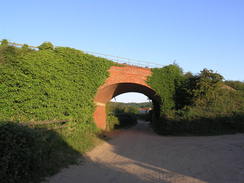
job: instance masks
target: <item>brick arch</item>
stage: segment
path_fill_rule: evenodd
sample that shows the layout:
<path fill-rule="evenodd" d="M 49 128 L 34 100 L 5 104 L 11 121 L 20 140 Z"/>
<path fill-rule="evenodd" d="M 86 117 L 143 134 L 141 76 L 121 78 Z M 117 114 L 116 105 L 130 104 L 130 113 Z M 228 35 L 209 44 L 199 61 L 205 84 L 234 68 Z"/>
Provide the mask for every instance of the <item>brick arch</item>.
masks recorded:
<path fill-rule="evenodd" d="M 147 68 L 143 68 L 131 66 L 125 66 L 121 67 L 117 66 L 112 66 L 109 70 L 109 76 L 103 85 L 99 87 L 95 97 L 94 100 L 95 105 L 96 103 L 96 109 L 93 116 L 96 124 L 98 128 L 105 129 L 106 127 L 106 103 L 110 101 L 112 98 L 124 93 L 131 92 L 136 92 L 141 93 L 145 95 L 153 101 L 154 105 L 159 106 L 159 97 L 157 96 L 155 91 L 146 83 L 147 77 L 151 75 L 151 70 Z"/>

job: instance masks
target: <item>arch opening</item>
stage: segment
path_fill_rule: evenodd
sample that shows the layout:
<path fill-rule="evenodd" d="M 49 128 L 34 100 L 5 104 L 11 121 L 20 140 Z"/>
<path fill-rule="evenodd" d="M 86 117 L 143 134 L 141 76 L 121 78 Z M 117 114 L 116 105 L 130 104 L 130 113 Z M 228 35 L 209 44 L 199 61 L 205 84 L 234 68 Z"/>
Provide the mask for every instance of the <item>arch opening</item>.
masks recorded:
<path fill-rule="evenodd" d="M 152 112 L 152 102 L 148 97 L 141 93 L 135 92 L 128 92 L 119 95 L 115 97 L 106 104 L 106 112 L 107 118 L 106 122 L 107 130 L 111 130 L 115 129 L 126 128 L 131 127 L 139 123 L 143 123 L 143 126 L 147 127 L 150 121 Z"/>
<path fill-rule="evenodd" d="M 128 93 L 124 93 L 117 96 L 111 99 L 110 102 L 128 103 L 142 103 L 151 102 L 151 101 L 148 97 L 143 94 L 136 92 L 126 92 Z"/>
<path fill-rule="evenodd" d="M 155 114 L 159 113 L 160 109 L 160 98 L 157 96 L 155 91 L 147 86 L 135 83 L 118 83 L 107 86 L 99 88 L 95 97 L 94 101 L 96 105 L 96 109 L 94 113 L 94 119 L 96 124 L 98 128 L 105 129 L 106 129 L 106 104 L 113 98 L 121 94 L 131 92 L 135 92 L 143 94 L 149 98 L 152 102 L 153 106 L 153 110 Z"/>

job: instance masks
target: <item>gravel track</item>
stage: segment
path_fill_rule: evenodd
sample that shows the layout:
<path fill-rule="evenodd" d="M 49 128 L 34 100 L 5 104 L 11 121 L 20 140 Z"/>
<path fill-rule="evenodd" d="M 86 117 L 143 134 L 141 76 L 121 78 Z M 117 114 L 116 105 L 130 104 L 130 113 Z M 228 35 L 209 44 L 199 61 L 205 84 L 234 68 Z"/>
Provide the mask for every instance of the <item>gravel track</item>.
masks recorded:
<path fill-rule="evenodd" d="M 80 164 L 64 169 L 59 173 L 50 178 L 45 182 L 56 183 L 145 183 L 225 183 L 244 183 L 244 134 L 227 135 L 217 136 L 187 137 L 171 137 L 159 136 L 153 133 L 146 122 L 139 121 L 138 125 L 130 129 L 120 130 L 118 134 L 112 137 L 112 139 L 96 147 L 85 155 L 85 161 Z"/>

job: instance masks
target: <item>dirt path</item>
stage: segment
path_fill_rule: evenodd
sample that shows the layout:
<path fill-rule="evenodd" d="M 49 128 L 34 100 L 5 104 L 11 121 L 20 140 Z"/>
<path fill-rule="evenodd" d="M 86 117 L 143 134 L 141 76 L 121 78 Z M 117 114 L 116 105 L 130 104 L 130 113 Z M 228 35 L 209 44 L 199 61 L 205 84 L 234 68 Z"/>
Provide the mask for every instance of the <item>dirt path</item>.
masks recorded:
<path fill-rule="evenodd" d="M 203 137 L 164 137 L 154 134 L 149 128 L 147 123 L 140 123 L 133 128 L 121 131 L 121 133 L 108 142 L 100 145 L 87 154 L 86 161 L 77 166 L 72 166 L 62 171 L 58 174 L 50 178 L 51 183 L 139 183 L 207 183 L 244 183 L 244 134 Z"/>

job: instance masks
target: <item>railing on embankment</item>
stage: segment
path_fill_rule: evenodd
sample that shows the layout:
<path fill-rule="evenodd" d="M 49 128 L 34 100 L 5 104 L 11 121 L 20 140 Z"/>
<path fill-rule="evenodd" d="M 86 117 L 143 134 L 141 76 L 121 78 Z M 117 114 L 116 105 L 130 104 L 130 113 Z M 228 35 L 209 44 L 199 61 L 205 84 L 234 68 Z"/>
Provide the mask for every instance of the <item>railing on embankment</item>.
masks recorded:
<path fill-rule="evenodd" d="M 108 54 L 98 53 L 99 52 L 86 51 L 82 51 L 85 53 L 90 54 L 95 56 L 104 58 L 120 64 L 124 64 L 132 66 L 144 67 L 149 68 L 156 68 L 163 67 L 163 65 L 147 61 L 137 60 L 139 59 L 133 59 L 125 57 L 116 56 Z M 13 46 L 20 47 L 24 46 L 24 44 L 20 44 L 12 42 L 8 42 L 9 45 Z M 38 47 L 34 46 L 30 46 L 28 45 L 29 48 L 34 49 L 38 49 Z M 0 42 L 2 42 L 1 40 Z"/>

